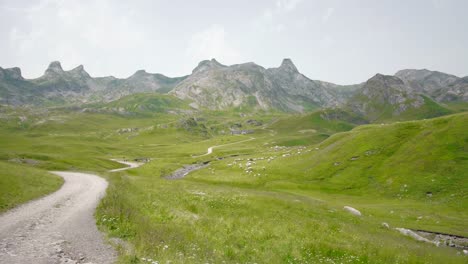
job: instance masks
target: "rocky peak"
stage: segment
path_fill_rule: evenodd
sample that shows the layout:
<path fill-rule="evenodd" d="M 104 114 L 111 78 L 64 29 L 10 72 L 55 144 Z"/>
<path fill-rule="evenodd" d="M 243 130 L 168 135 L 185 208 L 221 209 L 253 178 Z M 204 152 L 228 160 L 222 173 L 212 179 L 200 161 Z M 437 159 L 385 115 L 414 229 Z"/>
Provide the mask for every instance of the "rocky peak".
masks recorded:
<path fill-rule="evenodd" d="M 390 86 L 394 87 L 397 86 L 402 86 L 405 84 L 404 83 L 400 78 L 393 76 L 389 75 L 385 75 L 378 73 L 366 82 L 366 85 L 371 85 L 379 84 L 385 86 L 385 87 Z"/>
<path fill-rule="evenodd" d="M 444 73 L 437 71 L 433 71 L 425 69 L 418 70 L 416 69 L 408 69 L 399 71 L 394 75 L 407 82 L 417 82 L 423 86 L 427 86 L 428 82 L 430 82 L 430 85 L 437 86 L 443 86 L 455 81 L 460 78 L 456 76 Z"/>
<path fill-rule="evenodd" d="M 137 71 L 132 75 L 132 77 L 141 76 L 147 75 L 149 74 L 145 71 L 147 70 L 142 69 Z"/>
<path fill-rule="evenodd" d="M 200 62 L 196 68 L 191 72 L 193 73 L 198 73 L 206 71 L 206 70 L 217 69 L 221 68 L 226 67 L 213 58 L 214 59 L 209 60 L 205 60 Z"/>
<path fill-rule="evenodd" d="M 70 73 L 77 76 L 77 77 L 81 77 L 90 78 L 90 76 L 84 69 L 83 65 L 80 65 L 74 68 L 75 69 L 70 70 Z"/>
<path fill-rule="evenodd" d="M 59 61 L 54 61 L 50 63 L 45 73 L 48 74 L 59 74 L 64 72 L 61 65 Z"/>
<path fill-rule="evenodd" d="M 291 59 L 287 58 L 284 58 L 279 68 L 280 69 L 289 72 L 293 73 L 293 72 L 297 73 L 298 71 L 296 67 L 293 63 Z"/>
<path fill-rule="evenodd" d="M 397 72 L 395 75 L 396 76 L 403 79 L 408 78 L 414 79 L 415 78 L 423 78 L 431 74 L 433 72 L 427 69 L 405 69 Z"/>
<path fill-rule="evenodd" d="M 24 80 L 24 79 L 21 74 L 21 69 L 17 67 L 12 67 L 14 68 L 5 68 L 7 69 L 0 68 L 0 78 L 5 78 L 19 80 Z"/>

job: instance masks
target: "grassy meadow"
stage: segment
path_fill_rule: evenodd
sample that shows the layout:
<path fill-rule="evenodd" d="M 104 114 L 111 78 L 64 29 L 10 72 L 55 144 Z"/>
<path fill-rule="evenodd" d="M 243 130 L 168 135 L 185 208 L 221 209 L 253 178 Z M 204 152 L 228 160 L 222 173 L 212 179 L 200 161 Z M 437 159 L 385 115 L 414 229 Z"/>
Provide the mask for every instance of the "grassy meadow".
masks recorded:
<path fill-rule="evenodd" d="M 97 209 L 96 218 L 99 228 L 108 234 L 112 241 L 119 240 L 120 263 L 246 263 L 466 263 L 468 258 L 456 249 L 419 242 L 398 233 L 394 227 L 418 229 L 468 236 L 468 185 L 466 181 L 468 166 L 468 113 L 462 113 L 425 120 L 379 124 L 357 125 L 355 117 L 336 119 L 325 118 L 322 112 L 299 115 L 287 115 L 283 113 L 249 113 L 236 109 L 225 112 L 206 111 L 192 112 L 181 103 L 159 95 L 154 98 L 145 98 L 142 104 L 140 98 L 126 98 L 109 106 L 94 105 L 85 111 L 70 109 L 49 109 L 38 111 L 0 108 L 0 142 L 0 166 L 2 173 L 19 182 L 20 174 L 32 177 L 42 186 L 40 195 L 59 188 L 60 181 L 47 175 L 47 170 L 68 170 L 93 172 L 106 178 L 110 183 L 106 196 Z M 136 169 L 112 173 L 107 171 L 122 166 L 109 159 L 149 157 L 150 162 Z M 209 161 L 209 166 L 191 173 L 182 179 L 168 180 L 164 178 L 185 165 Z M 230 135 L 230 127 L 255 131 L 246 135 Z M 359 218 L 343 210 L 343 206 L 352 206 L 363 213 Z M 34 188 L 27 179 L 21 178 L 20 186 Z M 173 112 L 161 111 L 154 104 L 162 103 Z M 205 155 L 209 146 L 217 146 L 210 155 Z M 391 229 L 383 227 L 382 222 L 387 222 Z M 20 202 L 36 196 L 24 196 Z M 2 182 L 0 188 L 11 190 Z M 29 161 L 25 163 L 14 162 L 21 159 Z"/>
<path fill-rule="evenodd" d="M 33 199 L 43 196 L 57 189 L 62 185 L 63 181 L 60 177 L 50 174 L 45 171 L 26 166 L 22 166 L 12 163 L 0 162 L 0 213 Z M 23 162 L 19 160 L 18 162 Z"/>

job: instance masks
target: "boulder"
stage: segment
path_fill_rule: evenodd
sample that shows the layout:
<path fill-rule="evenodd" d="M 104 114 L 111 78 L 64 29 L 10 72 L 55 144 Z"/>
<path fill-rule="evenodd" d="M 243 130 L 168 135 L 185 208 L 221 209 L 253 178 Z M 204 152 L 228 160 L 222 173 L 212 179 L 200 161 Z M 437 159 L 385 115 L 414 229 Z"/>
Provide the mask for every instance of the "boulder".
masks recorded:
<path fill-rule="evenodd" d="M 356 216 L 360 216 L 362 215 L 360 211 L 352 207 L 348 206 L 344 206 L 344 210 L 345 210 L 352 214 Z"/>

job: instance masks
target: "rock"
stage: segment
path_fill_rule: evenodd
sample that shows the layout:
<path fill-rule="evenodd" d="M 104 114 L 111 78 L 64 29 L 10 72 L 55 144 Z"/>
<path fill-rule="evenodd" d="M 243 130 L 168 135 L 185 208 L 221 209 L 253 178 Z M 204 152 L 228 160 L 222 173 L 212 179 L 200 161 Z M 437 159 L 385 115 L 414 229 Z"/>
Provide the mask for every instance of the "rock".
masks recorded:
<path fill-rule="evenodd" d="M 339 85 L 312 80 L 299 73 L 291 60 L 285 59 L 280 67 L 267 69 L 254 63 L 246 63 L 229 66 L 223 65 L 213 60 L 201 62 L 198 67 L 194 69 L 192 74 L 183 80 L 169 93 L 181 99 L 188 99 L 210 109 L 222 109 L 247 106 L 259 109 L 283 109 L 295 112 L 304 112 L 303 102 L 328 107 L 337 106 L 342 99 L 336 95 L 335 89 Z"/>
<path fill-rule="evenodd" d="M 381 225 L 381 227 L 388 229 L 390 228 L 389 224 L 385 222 L 384 221 Z"/>
<path fill-rule="evenodd" d="M 118 129 L 117 132 L 117 133 L 121 134 L 126 133 L 136 132 L 140 129 L 136 128 L 120 128 L 122 129 Z"/>
<path fill-rule="evenodd" d="M 401 228 L 396 228 L 394 229 L 398 231 L 402 234 L 406 236 L 412 237 L 414 239 L 418 241 L 434 244 L 434 245 L 439 246 L 439 243 L 437 242 L 432 241 L 425 238 L 421 236 L 409 229 Z"/>
<path fill-rule="evenodd" d="M 251 120 L 246 121 L 247 124 L 255 126 L 261 126 L 262 124 L 262 122 L 260 121 L 249 119 Z"/>
<path fill-rule="evenodd" d="M 468 250 L 463 250 L 463 253 L 466 255 L 468 255 Z"/>
<path fill-rule="evenodd" d="M 57 254 L 59 254 L 63 253 L 63 249 L 59 246 L 55 246 L 54 249 Z"/>
<path fill-rule="evenodd" d="M 347 102 L 347 107 L 356 114 L 365 116 L 370 121 L 374 121 L 379 118 L 382 118 L 382 115 L 397 116 L 408 110 L 419 108 L 426 104 L 424 97 L 417 93 L 413 92 L 411 88 L 406 85 L 402 80 L 397 77 L 387 75 L 377 74 L 370 79 L 359 89 L 354 94 Z M 391 112 L 386 113 L 387 109 L 392 109 Z"/>
<path fill-rule="evenodd" d="M 360 211 L 356 209 L 349 206 L 344 206 L 344 210 L 345 210 L 352 214 L 356 216 L 360 216 L 362 215 Z"/>

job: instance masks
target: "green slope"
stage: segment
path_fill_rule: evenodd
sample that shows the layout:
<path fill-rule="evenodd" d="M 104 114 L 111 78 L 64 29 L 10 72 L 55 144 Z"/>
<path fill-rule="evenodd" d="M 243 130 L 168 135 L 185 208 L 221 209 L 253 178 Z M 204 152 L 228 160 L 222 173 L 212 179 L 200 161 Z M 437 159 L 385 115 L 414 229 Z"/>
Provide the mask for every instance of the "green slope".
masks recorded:
<path fill-rule="evenodd" d="M 63 181 L 60 177 L 50 174 L 41 170 L 12 163 L 0 162 L 0 213 L 29 200 L 45 195 L 58 189 L 61 185 Z M 24 160 L 17 160 L 19 161 L 27 162 Z"/>
<path fill-rule="evenodd" d="M 139 93 L 126 96 L 118 100 L 103 104 L 105 103 L 91 105 L 92 108 L 111 111 L 118 113 L 136 114 L 143 115 L 153 115 L 167 112 L 171 110 L 187 110 L 191 109 L 189 106 L 189 102 L 182 100 L 170 95 L 154 93 Z"/>
<path fill-rule="evenodd" d="M 255 140 L 216 149 L 214 154 L 195 160 L 182 151 L 205 146 L 220 144 L 220 138 L 198 143 L 180 144 L 175 148 L 159 147 L 155 162 L 111 177 L 110 195 L 106 197 L 98 211 L 98 223 L 114 236 L 121 237 L 135 246 L 135 252 L 122 258 L 123 263 L 136 262 L 143 257 L 165 262 L 180 263 L 220 262 L 239 263 L 464 263 L 466 259 L 455 250 L 418 242 L 403 236 L 393 229 L 381 228 L 381 222 L 388 222 L 391 227 L 401 227 L 467 235 L 468 204 L 466 192 L 467 150 L 466 126 L 468 114 L 464 113 L 435 119 L 382 125 L 366 125 L 333 135 L 317 145 L 277 145 L 280 139 L 301 130 L 322 129 L 330 133 L 337 128 L 351 129 L 350 125 L 328 124 L 316 114 L 283 118 L 264 129 L 270 132 L 261 134 Z M 197 161 L 212 160 L 209 167 L 193 172 L 181 180 L 169 181 L 160 177 L 171 171 Z M 346 205 L 352 206 L 364 213 L 362 218 L 351 216 L 341 208 Z M 246 165 L 253 161 L 252 173 L 247 172 Z M 240 155 L 219 160 L 215 158 L 234 154 Z M 246 138 L 233 137 L 239 141 Z"/>
<path fill-rule="evenodd" d="M 287 165 L 298 169 L 288 173 L 278 168 L 277 174 L 285 178 L 307 181 L 310 186 L 315 185 L 323 191 L 339 191 L 344 193 L 385 195 L 391 197 L 410 197 L 418 199 L 425 199 L 428 192 L 433 194 L 433 200 L 455 205 L 466 206 L 466 191 L 468 187 L 466 180 L 468 168 L 468 136 L 466 132 L 468 121 L 468 113 L 454 115 L 428 120 L 397 123 L 386 125 L 369 125 L 357 127 L 351 131 L 334 135 L 317 146 L 320 149 L 300 159 L 291 159 Z M 402 194 L 402 189 L 404 185 L 408 186 Z"/>

